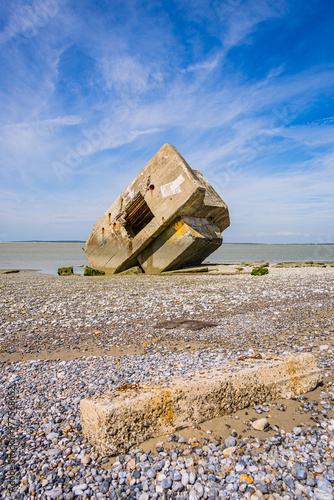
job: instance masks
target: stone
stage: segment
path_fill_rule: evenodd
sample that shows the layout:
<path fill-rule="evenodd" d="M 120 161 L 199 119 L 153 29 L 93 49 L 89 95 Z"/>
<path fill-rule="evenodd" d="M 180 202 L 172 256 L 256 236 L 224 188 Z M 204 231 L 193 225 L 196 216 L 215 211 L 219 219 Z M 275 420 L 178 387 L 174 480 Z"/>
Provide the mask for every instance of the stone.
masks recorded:
<path fill-rule="evenodd" d="M 75 494 L 82 494 L 83 491 L 87 490 L 88 487 L 86 483 L 82 483 L 78 485 L 75 485 L 72 489 Z"/>
<path fill-rule="evenodd" d="M 62 493 L 62 489 L 59 487 L 48 490 L 47 491 L 46 489 L 45 494 L 48 498 L 54 499 L 57 499 Z"/>
<path fill-rule="evenodd" d="M 171 488 L 172 484 L 172 480 L 169 478 L 165 478 L 160 481 L 160 486 L 165 490 L 169 490 L 167 489 Z"/>
<path fill-rule="evenodd" d="M 305 480 L 307 477 L 307 470 L 303 468 L 298 468 L 295 474 L 295 477 L 300 480 Z"/>
<path fill-rule="evenodd" d="M 46 452 L 47 454 L 50 458 L 54 458 L 61 454 L 61 450 L 60 449 L 55 447 L 56 448 L 52 448 Z"/>
<path fill-rule="evenodd" d="M 156 471 L 153 469 L 151 468 L 147 470 L 146 475 L 149 479 L 154 479 L 156 476 Z"/>
<path fill-rule="evenodd" d="M 254 404 L 260 404 L 270 399 L 289 398 L 297 394 L 302 394 L 315 388 L 322 379 L 321 373 L 312 354 L 304 353 L 299 355 L 274 359 L 246 360 L 232 367 L 232 363 L 208 371 L 204 374 L 196 373 L 191 379 L 179 377 L 171 379 L 165 386 L 144 384 L 125 390 L 80 400 L 82 433 L 102 454 L 119 454 L 151 438 L 175 432 L 177 428 L 182 428 L 230 413 Z M 260 419 L 259 429 L 267 427 L 267 419 Z"/>
<path fill-rule="evenodd" d="M 293 480 L 291 475 L 289 474 L 283 478 L 283 480 L 288 488 L 292 490 L 294 490 L 295 486 L 295 484 Z"/>
<path fill-rule="evenodd" d="M 89 464 L 91 461 L 91 457 L 88 455 L 86 455 L 81 458 L 81 463 L 85 465 Z"/>
<path fill-rule="evenodd" d="M 136 461 L 134 458 L 132 459 L 128 462 L 128 465 L 131 470 L 134 470 L 136 466 Z"/>
<path fill-rule="evenodd" d="M 252 484 L 254 480 L 253 479 L 250 475 L 245 474 L 241 474 L 240 478 L 240 482 L 242 481 L 246 481 L 250 484 Z"/>
<path fill-rule="evenodd" d="M 317 487 L 323 490 L 331 492 L 333 491 L 333 487 L 332 487 L 330 482 L 326 479 L 322 478 L 318 478 L 320 479 L 317 479 Z"/>
<path fill-rule="evenodd" d="M 225 445 L 227 448 L 232 447 L 236 445 L 236 440 L 233 436 L 229 436 L 229 437 L 225 439 Z"/>
<path fill-rule="evenodd" d="M 203 265 L 196 267 L 185 267 L 185 268 L 168 271 L 166 271 L 162 274 L 166 275 L 171 274 L 171 275 L 176 274 L 186 274 L 203 273 L 207 273 L 209 272 L 209 268 Z M 213 268 L 217 271 L 219 269 L 217 268 Z M 214 270 L 210 267 L 210 271 Z"/>
<path fill-rule="evenodd" d="M 194 484 L 194 488 L 199 495 L 202 496 L 204 492 L 204 489 L 201 483 L 197 482 Z"/>
<path fill-rule="evenodd" d="M 246 482 L 242 482 L 244 483 L 241 483 L 238 489 L 241 493 L 244 493 L 248 487 L 248 484 Z"/>
<path fill-rule="evenodd" d="M 173 271 L 181 268 L 198 266 L 214 251 L 222 244 L 221 233 L 230 225 L 228 207 L 201 173 L 192 169 L 176 149 L 169 144 L 165 144 L 107 210 L 95 224 L 91 234 L 85 243 L 85 252 L 90 266 L 109 274 L 120 273 L 135 267 L 148 274 L 158 274 L 164 271 Z"/>
<path fill-rule="evenodd" d="M 190 472 L 189 475 L 189 482 L 190 484 L 194 484 L 196 480 L 196 474 L 194 472 Z"/>
<path fill-rule="evenodd" d="M 183 491 L 184 488 L 181 482 L 182 481 L 178 481 L 173 483 L 172 488 L 173 492 L 178 492 Z"/>
<path fill-rule="evenodd" d="M 99 487 L 100 492 L 104 494 L 108 493 L 110 485 L 110 482 L 107 480 L 102 480 L 104 481 L 100 482 Z"/>
<path fill-rule="evenodd" d="M 264 418 L 263 418 L 255 420 L 251 425 L 256 430 L 262 431 L 267 427 L 269 426 L 269 422 L 268 419 Z"/>
<path fill-rule="evenodd" d="M 179 470 L 175 470 L 172 477 L 173 481 L 181 481 L 182 477 L 182 475 L 180 471 Z"/>
<path fill-rule="evenodd" d="M 183 486 L 186 487 L 188 485 L 189 481 L 189 474 L 187 472 L 183 472 L 182 475 L 181 481 Z"/>
<path fill-rule="evenodd" d="M 196 490 L 191 490 L 189 494 L 189 500 L 199 500 L 201 498 L 199 494 L 198 494 Z"/>
<path fill-rule="evenodd" d="M 308 477 L 306 480 L 306 485 L 312 487 L 314 487 L 316 485 L 316 481 L 311 477 Z"/>
<path fill-rule="evenodd" d="M 47 439 L 51 441 L 51 440 L 56 439 L 59 437 L 59 434 L 55 432 L 51 432 L 47 434 Z"/>
<path fill-rule="evenodd" d="M 73 267 L 61 267 L 63 268 L 58 268 L 58 275 L 61 276 L 68 276 L 73 275 Z"/>
<path fill-rule="evenodd" d="M 264 495 L 269 493 L 268 488 L 268 486 L 266 485 L 261 485 L 261 484 L 257 486 L 257 488 L 263 495 L 264 493 Z"/>
<path fill-rule="evenodd" d="M 317 500 L 333 500 L 333 496 L 331 492 L 319 488 L 315 488 L 314 491 L 314 498 Z"/>
<path fill-rule="evenodd" d="M 139 496 L 139 500 L 149 500 L 149 496 L 148 493 L 144 492 Z"/>
<path fill-rule="evenodd" d="M 84 276 L 94 276 L 105 275 L 105 272 L 101 270 L 90 268 L 92 267 L 86 266 L 84 268 Z"/>

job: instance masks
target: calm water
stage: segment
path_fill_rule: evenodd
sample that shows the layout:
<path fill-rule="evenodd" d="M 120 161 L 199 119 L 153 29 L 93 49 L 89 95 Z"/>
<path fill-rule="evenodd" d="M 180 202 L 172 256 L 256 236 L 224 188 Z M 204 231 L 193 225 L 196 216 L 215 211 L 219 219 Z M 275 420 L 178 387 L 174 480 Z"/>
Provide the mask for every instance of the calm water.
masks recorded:
<path fill-rule="evenodd" d="M 88 265 L 83 249 L 84 243 L 0 243 L 0 269 L 36 269 L 46 273 L 56 274 L 58 267 L 77 265 Z M 289 261 L 298 262 L 303 262 L 308 260 L 319 261 L 334 261 L 334 245 L 259 245 L 223 244 L 223 246 L 211 255 L 207 260 L 211 262 L 247 262 L 258 261 L 285 262 Z M 75 272 L 82 274 L 84 268 L 76 268 Z"/>
<path fill-rule="evenodd" d="M 88 265 L 83 249 L 84 243 L 0 243 L 0 269 L 35 269 L 47 273 L 57 274 L 58 267 L 65 267 L 75 265 Z M 83 268 L 75 268 L 74 273 L 83 274 Z"/>
<path fill-rule="evenodd" d="M 254 261 L 283 262 L 304 262 L 310 260 L 315 261 L 334 261 L 334 245 L 273 245 L 261 244 L 257 245 L 239 244 L 223 244 L 217 251 L 210 255 L 207 260 L 211 262 L 250 262 Z"/>

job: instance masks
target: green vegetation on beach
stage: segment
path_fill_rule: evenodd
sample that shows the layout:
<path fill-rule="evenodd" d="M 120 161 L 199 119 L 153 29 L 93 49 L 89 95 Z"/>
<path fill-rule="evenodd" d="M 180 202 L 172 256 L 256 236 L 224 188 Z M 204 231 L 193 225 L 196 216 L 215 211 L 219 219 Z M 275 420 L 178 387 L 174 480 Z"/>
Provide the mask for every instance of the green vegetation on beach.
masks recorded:
<path fill-rule="evenodd" d="M 259 267 L 253 268 L 251 275 L 260 276 L 268 274 L 268 272 L 269 272 L 267 268 Z"/>
<path fill-rule="evenodd" d="M 94 269 L 88 266 L 85 266 L 84 271 L 84 276 L 94 276 L 105 275 L 105 273 L 106 272 L 95 269 Z"/>
<path fill-rule="evenodd" d="M 68 276 L 73 275 L 73 267 L 61 267 L 63 268 L 58 268 L 58 275 L 63 276 Z"/>

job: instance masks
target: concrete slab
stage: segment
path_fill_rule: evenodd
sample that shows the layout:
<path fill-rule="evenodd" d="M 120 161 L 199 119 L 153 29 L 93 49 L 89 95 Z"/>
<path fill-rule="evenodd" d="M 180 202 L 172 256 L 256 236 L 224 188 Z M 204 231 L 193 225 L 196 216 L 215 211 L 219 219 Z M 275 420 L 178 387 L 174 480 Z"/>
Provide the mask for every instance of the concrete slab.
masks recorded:
<path fill-rule="evenodd" d="M 164 385 L 154 386 L 125 384 L 116 391 L 97 398 L 81 400 L 81 420 L 83 433 L 92 444 L 103 454 L 109 455 L 123 453 L 133 446 L 138 445 L 148 439 L 162 435 L 233 412 L 251 405 L 260 404 L 280 398 L 287 398 L 313 390 L 321 380 L 321 374 L 312 354 L 302 354 L 294 357 L 267 359 L 248 359 L 224 365 L 219 369 L 196 373 L 190 378 L 176 378 Z"/>

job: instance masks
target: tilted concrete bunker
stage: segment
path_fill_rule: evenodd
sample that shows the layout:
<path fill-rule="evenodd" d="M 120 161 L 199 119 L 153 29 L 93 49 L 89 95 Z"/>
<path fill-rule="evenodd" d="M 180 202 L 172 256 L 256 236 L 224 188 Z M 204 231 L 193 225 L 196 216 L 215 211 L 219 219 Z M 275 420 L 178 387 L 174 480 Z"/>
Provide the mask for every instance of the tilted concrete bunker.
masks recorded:
<path fill-rule="evenodd" d="M 90 266 L 110 274 L 118 273 L 139 265 L 145 273 L 152 274 L 198 265 L 222 244 L 221 232 L 229 226 L 229 215 L 227 206 L 209 183 L 199 171 L 192 170 L 177 150 L 169 144 L 165 144 L 147 164 L 137 176 L 97 221 L 85 245 L 85 252 Z"/>

